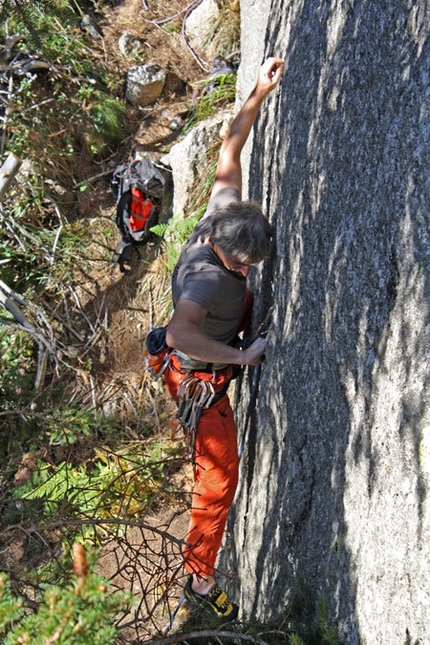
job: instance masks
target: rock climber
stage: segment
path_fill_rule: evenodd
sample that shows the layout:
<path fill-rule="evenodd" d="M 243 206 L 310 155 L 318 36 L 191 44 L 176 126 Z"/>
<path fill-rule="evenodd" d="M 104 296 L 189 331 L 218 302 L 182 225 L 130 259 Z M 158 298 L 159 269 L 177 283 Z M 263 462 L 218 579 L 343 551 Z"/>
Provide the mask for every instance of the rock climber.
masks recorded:
<path fill-rule="evenodd" d="M 215 564 L 230 507 L 233 500 L 238 480 L 238 454 L 236 430 L 233 414 L 226 391 L 235 365 L 255 365 L 262 361 L 266 340 L 258 337 L 247 349 L 240 349 L 232 344 L 241 328 L 241 322 L 248 300 L 246 282 L 250 267 L 268 258 L 272 252 L 273 232 L 258 203 L 241 201 L 242 183 L 241 153 L 265 97 L 279 84 L 284 60 L 271 57 L 260 67 L 255 87 L 233 121 L 221 146 L 214 183 L 206 213 L 194 230 L 185 245 L 172 276 L 173 316 L 167 328 L 166 343 L 172 350 L 163 378 L 170 393 L 177 402 L 181 396 L 177 392 L 209 392 L 197 384 L 210 383 L 210 400 L 194 420 L 197 426 L 193 446 L 195 477 L 190 522 L 184 552 L 184 567 L 190 573 L 183 593 L 189 601 L 203 606 L 221 619 L 233 620 L 238 615 L 238 606 L 231 601 L 215 580 Z"/>

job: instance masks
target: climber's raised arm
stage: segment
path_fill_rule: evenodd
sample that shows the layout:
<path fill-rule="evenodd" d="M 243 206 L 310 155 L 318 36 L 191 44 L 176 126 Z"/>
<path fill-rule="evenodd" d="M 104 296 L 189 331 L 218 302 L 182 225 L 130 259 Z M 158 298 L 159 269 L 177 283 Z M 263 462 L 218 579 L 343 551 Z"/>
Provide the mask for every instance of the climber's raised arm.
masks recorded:
<path fill-rule="evenodd" d="M 236 189 L 241 193 L 242 185 L 242 174 L 240 156 L 244 145 L 249 135 L 265 96 L 277 86 L 281 77 L 283 65 L 283 59 L 269 57 L 260 68 L 256 84 L 243 106 L 234 119 L 228 133 L 221 146 L 214 184 L 212 191 L 212 197 L 223 188 L 230 187 Z"/>

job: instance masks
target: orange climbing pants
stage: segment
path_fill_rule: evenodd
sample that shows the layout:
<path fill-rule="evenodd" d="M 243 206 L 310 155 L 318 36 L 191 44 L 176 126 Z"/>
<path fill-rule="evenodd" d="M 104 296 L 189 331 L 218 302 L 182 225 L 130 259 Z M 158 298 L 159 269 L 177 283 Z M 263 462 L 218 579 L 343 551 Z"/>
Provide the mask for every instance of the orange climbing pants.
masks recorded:
<path fill-rule="evenodd" d="M 184 565 L 187 571 L 206 577 L 213 574 L 217 554 L 221 543 L 229 509 L 233 501 L 238 481 L 238 454 L 236 428 L 232 410 L 228 397 L 224 395 L 221 399 L 203 412 L 198 425 L 195 444 L 195 479 L 189 527 L 184 550 Z M 180 380 L 188 374 L 181 370 L 179 359 L 171 354 L 169 367 L 165 370 L 163 377 L 170 395 L 177 401 L 177 390 Z M 224 370 L 216 371 L 213 380 L 210 374 L 205 374 L 205 380 L 211 379 L 216 391 L 220 391 L 231 378 L 231 366 Z"/>

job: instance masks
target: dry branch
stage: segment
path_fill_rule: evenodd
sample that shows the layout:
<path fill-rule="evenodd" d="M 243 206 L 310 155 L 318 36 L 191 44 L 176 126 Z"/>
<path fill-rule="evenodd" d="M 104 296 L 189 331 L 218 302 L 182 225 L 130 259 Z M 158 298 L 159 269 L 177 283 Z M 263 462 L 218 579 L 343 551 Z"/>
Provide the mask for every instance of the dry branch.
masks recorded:
<path fill-rule="evenodd" d="M 23 313 L 17 303 L 23 306 L 27 307 L 27 303 L 11 290 L 6 283 L 0 280 L 0 304 L 4 306 L 7 311 L 9 311 L 17 321 L 23 328 L 31 333 L 36 331 L 34 326 L 30 322 Z"/>
<path fill-rule="evenodd" d="M 57 355 L 57 347 L 52 329 L 42 312 L 38 314 L 48 332 L 49 338 L 47 337 L 46 332 L 39 329 L 36 325 L 29 321 L 18 305 L 28 308 L 29 306 L 22 298 L 13 292 L 7 284 L 0 280 L 0 303 L 14 318 L 19 325 L 12 324 L 9 320 L 2 320 L 3 323 L 15 328 L 21 329 L 31 334 L 38 344 L 38 363 L 35 383 L 35 387 L 39 392 L 42 388 L 47 368 L 47 361 L 50 354 L 56 361 Z"/>
<path fill-rule="evenodd" d="M 0 203 L 9 188 L 17 173 L 22 163 L 20 159 L 11 153 L 8 156 L 3 164 L 0 169 Z"/>
<path fill-rule="evenodd" d="M 243 641 L 256 645 L 268 645 L 268 643 L 264 641 L 255 639 L 252 636 L 231 631 L 207 630 L 203 630 L 182 634 L 178 634 L 168 637 L 151 641 L 146 645 L 173 645 L 186 643 L 187 639 L 191 640 L 201 638 L 225 638 Z"/>

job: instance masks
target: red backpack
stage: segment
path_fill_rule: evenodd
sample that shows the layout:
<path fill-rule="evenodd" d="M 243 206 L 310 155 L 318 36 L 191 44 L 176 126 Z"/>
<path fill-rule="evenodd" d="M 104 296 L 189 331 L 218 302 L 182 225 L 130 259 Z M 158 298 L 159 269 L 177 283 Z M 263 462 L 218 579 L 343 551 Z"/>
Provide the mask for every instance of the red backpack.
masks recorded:
<path fill-rule="evenodd" d="M 112 176 L 111 185 L 117 196 L 117 202 L 115 219 L 121 238 L 111 259 L 119 264 L 121 272 L 127 272 L 124 263 L 130 260 L 133 245 L 145 243 L 151 238 L 150 228 L 157 223 L 161 198 L 165 187 L 165 177 L 159 168 L 146 157 L 129 163 L 119 165 L 114 171 Z"/>
<path fill-rule="evenodd" d="M 156 205 L 154 201 L 148 196 L 138 187 L 131 187 L 131 195 L 129 219 L 129 227 L 131 232 L 136 233 L 144 231 L 149 221 L 154 208 Z"/>

